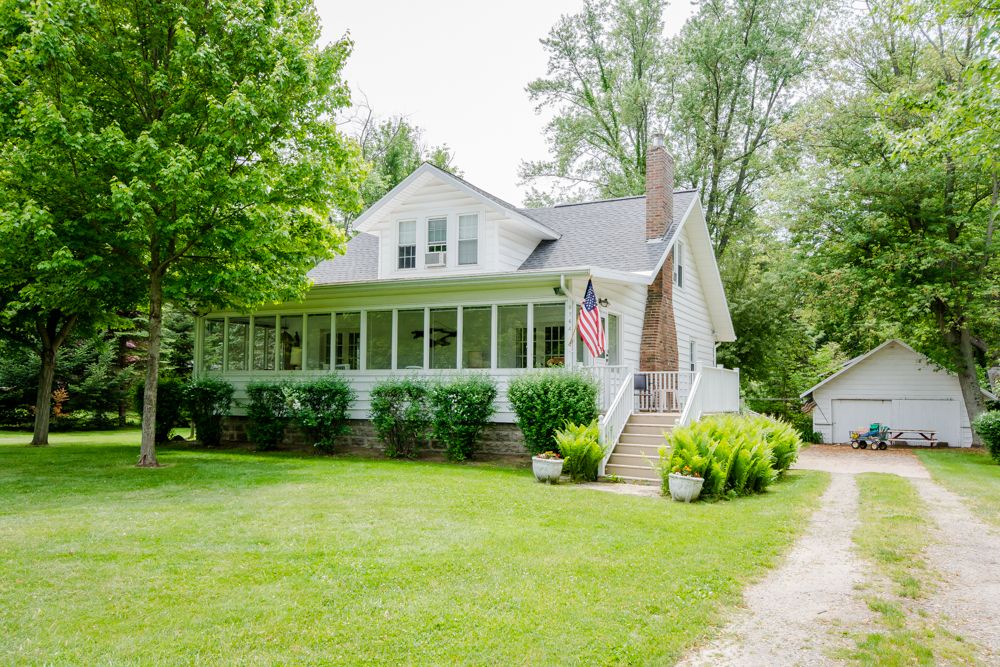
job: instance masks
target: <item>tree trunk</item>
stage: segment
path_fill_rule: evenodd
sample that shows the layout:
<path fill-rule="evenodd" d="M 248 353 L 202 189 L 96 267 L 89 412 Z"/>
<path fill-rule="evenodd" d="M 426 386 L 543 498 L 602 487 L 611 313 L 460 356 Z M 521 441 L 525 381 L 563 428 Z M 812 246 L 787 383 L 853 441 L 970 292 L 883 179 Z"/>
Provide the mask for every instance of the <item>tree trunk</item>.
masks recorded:
<path fill-rule="evenodd" d="M 159 467 L 156 455 L 156 404 L 158 385 L 158 375 L 162 322 L 162 286 L 161 277 L 158 272 L 152 272 L 150 286 L 150 296 L 148 354 L 143 400 L 142 432 L 140 458 L 137 464 L 140 467 Z"/>
<path fill-rule="evenodd" d="M 47 446 L 50 422 L 52 387 L 54 378 L 57 352 L 51 340 L 46 337 L 40 354 L 41 360 L 41 366 L 38 378 L 38 387 L 35 410 L 34 428 L 31 446 Z"/>
<path fill-rule="evenodd" d="M 986 410 L 985 398 L 981 390 L 978 379 L 972 338 L 967 328 L 963 326 L 953 335 L 958 344 L 958 351 L 960 356 L 958 376 L 965 406 L 970 422 Z M 972 442 L 974 446 L 981 446 L 982 442 L 978 434 L 972 428 Z"/>
<path fill-rule="evenodd" d="M 125 336 L 118 335 L 116 339 L 117 341 L 117 369 L 122 374 L 127 364 L 126 360 L 127 350 L 126 340 Z M 127 423 L 127 405 L 129 398 L 127 394 L 121 398 L 118 404 L 118 415 L 117 422 L 119 427 L 125 427 Z"/>

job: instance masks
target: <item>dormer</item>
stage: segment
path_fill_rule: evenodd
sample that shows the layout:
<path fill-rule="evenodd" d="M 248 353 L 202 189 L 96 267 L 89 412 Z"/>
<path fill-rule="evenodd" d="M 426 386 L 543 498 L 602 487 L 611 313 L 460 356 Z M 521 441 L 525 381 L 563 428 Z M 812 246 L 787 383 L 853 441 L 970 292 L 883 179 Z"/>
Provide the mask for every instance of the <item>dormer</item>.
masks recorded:
<path fill-rule="evenodd" d="M 543 240 L 556 240 L 561 235 L 511 205 L 426 162 L 358 218 L 355 224 L 357 231 L 378 237 L 378 278 L 382 279 L 515 271 Z"/>

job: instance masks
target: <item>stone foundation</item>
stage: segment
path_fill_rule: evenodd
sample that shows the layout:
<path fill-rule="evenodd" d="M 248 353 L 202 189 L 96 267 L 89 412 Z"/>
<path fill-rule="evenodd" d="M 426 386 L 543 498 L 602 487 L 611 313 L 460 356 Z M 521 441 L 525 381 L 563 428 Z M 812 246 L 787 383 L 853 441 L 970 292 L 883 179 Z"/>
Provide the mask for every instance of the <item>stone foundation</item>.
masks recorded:
<path fill-rule="evenodd" d="M 483 431 L 476 452 L 476 459 L 522 458 L 530 455 L 524 446 L 523 436 L 517 425 L 505 423 L 491 423 Z M 380 453 L 384 452 L 384 444 L 377 438 L 370 420 L 349 420 L 351 433 L 338 439 L 337 450 L 369 451 Z M 233 416 L 226 418 L 223 426 L 222 445 L 230 447 L 241 447 L 251 444 L 247 436 L 246 427 L 248 421 L 246 417 Z M 313 447 L 299 427 L 291 426 L 285 431 L 285 436 L 280 449 L 291 450 L 311 451 Z M 422 449 L 423 453 L 443 457 L 445 448 L 436 441 L 432 440 Z"/>

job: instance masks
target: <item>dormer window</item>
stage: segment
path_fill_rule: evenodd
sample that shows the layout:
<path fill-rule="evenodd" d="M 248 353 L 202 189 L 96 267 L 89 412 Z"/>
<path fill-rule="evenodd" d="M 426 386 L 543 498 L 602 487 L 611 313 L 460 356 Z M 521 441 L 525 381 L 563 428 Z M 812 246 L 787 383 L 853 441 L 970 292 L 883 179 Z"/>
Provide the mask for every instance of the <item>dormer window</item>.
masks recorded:
<path fill-rule="evenodd" d="M 415 220 L 407 220 L 398 222 L 398 269 L 411 269 L 416 267 L 416 236 L 417 224 Z"/>
<path fill-rule="evenodd" d="M 441 263 L 445 261 L 447 249 L 447 217 L 434 217 L 427 220 L 427 254 L 439 253 L 438 257 L 434 259 Z M 429 264 L 435 263 L 429 256 L 426 263 Z"/>
<path fill-rule="evenodd" d="M 478 263 L 478 224 L 479 218 L 478 214 L 467 214 L 459 216 L 458 244 L 458 265 L 473 265 Z"/>

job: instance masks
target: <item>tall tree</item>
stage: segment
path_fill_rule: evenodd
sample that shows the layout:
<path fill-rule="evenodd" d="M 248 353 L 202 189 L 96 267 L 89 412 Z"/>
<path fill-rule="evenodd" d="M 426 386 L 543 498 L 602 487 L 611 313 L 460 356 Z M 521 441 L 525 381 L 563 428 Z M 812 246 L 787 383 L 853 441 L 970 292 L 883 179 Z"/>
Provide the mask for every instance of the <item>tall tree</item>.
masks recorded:
<path fill-rule="evenodd" d="M 115 308 L 131 306 L 141 273 L 111 257 L 110 250 L 126 243 L 121 225 L 111 225 L 108 210 L 95 205 L 88 193 L 106 188 L 110 174 L 105 165 L 119 157 L 116 132 L 96 126 L 89 105 L 89 92 L 77 85 L 65 60 L 74 47 L 61 37 L 60 20 L 74 21 L 82 7 L 70 6 L 62 16 L 40 5 L 5 1 L 0 7 L 0 241 L 0 335 L 34 348 L 40 359 L 32 445 L 47 445 L 53 379 L 60 350 L 71 335 L 85 335 L 88 330 L 114 319 Z"/>
<path fill-rule="evenodd" d="M 423 130 L 401 116 L 380 119 L 369 106 L 362 106 L 352 124 L 355 128 L 353 135 L 361 150 L 361 156 L 369 169 L 361 187 L 361 209 L 366 208 L 380 199 L 415 170 L 424 162 L 429 162 L 460 177 L 462 172 L 455 163 L 452 150 L 445 144 L 435 146 L 427 145 L 423 138 Z M 347 226 L 356 214 L 352 211 L 340 213 Z"/>
<path fill-rule="evenodd" d="M 526 90 L 539 111 L 550 110 L 556 112 L 544 130 L 551 158 L 522 164 L 521 180 L 537 186 L 552 182 L 559 200 L 581 195 L 612 197 L 640 194 L 644 191 L 647 142 L 652 130 L 664 120 L 669 84 L 665 76 L 663 25 L 664 0 L 618 0 L 608 3 L 586 0 L 582 12 L 562 17 L 541 42 L 549 56 L 547 75 L 530 83 Z"/>
<path fill-rule="evenodd" d="M 115 162 L 106 163 L 111 178 L 89 193 L 95 209 L 109 210 L 126 232 L 128 243 L 118 248 L 122 263 L 141 269 L 149 322 L 140 466 L 157 466 L 154 428 L 164 302 L 192 303 L 210 307 L 246 308 L 302 294 L 307 287 L 306 273 L 317 261 L 339 250 L 344 236 L 328 221 L 332 204 L 345 211 L 357 205 L 358 147 L 339 133 L 331 119 L 350 99 L 339 74 L 352 46 L 346 38 L 319 48 L 320 25 L 310 0 L 263 3 L 252 0 L 206 3 L 199 0 L 59 0 L 26 8 L 33 26 L 45 26 L 48 38 L 31 54 L 57 69 L 80 90 L 97 133 L 115 138 Z M 53 42 L 61 47 L 57 60 L 44 47 Z"/>
<path fill-rule="evenodd" d="M 731 242 L 753 234 L 762 185 L 780 168 L 773 151 L 783 142 L 779 127 L 789 118 L 799 100 L 801 89 L 815 70 L 824 46 L 822 27 L 829 18 L 828 0 L 705 0 L 670 45 L 668 77 L 674 87 L 671 117 L 665 119 L 678 166 L 677 179 L 701 190 L 706 219 L 719 259 L 724 258 Z"/>
<path fill-rule="evenodd" d="M 957 371 L 967 409 L 972 418 L 985 408 L 977 371 L 977 347 L 988 349 L 1000 343 L 1000 323 L 996 316 L 1000 293 L 1000 263 L 991 249 L 992 224 L 995 219 L 995 173 L 981 151 L 967 151 L 931 130 L 941 117 L 933 105 L 914 103 L 932 97 L 957 95 L 984 46 L 979 16 L 974 12 L 912 23 L 900 19 L 903 5 L 887 0 L 872 5 L 839 40 L 842 48 L 838 69 L 802 124 L 812 148 L 800 174 L 802 189 L 790 211 L 796 220 L 796 242 L 813 271 L 814 301 L 828 334 L 862 349 L 898 330 L 936 360 Z M 921 134 L 920 146 L 908 141 Z"/>

